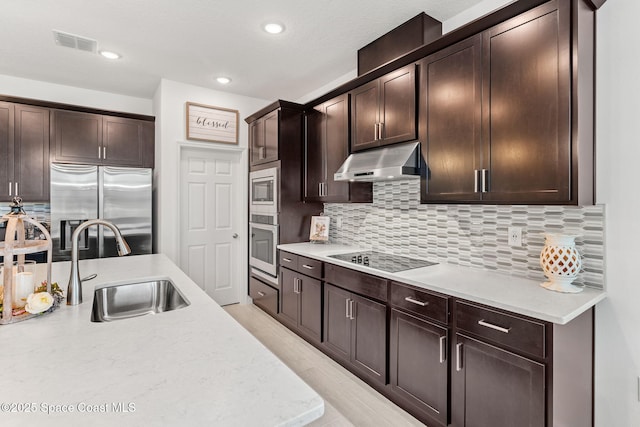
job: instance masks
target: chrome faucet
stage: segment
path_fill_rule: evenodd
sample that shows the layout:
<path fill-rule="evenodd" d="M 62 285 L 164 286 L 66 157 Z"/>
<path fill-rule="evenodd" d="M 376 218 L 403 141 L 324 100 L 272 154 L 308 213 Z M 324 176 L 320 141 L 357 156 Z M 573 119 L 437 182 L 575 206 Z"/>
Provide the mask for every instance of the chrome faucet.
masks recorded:
<path fill-rule="evenodd" d="M 73 233 L 71 238 L 72 248 L 72 254 L 71 269 L 67 292 L 67 305 L 77 305 L 82 303 L 82 283 L 80 277 L 78 266 L 79 256 L 79 252 L 78 243 L 81 232 L 88 227 L 95 225 L 102 225 L 108 227 L 115 234 L 117 250 L 119 256 L 128 255 L 131 251 L 120 231 L 114 224 L 108 221 L 100 219 L 92 219 L 84 222 L 77 227 Z"/>

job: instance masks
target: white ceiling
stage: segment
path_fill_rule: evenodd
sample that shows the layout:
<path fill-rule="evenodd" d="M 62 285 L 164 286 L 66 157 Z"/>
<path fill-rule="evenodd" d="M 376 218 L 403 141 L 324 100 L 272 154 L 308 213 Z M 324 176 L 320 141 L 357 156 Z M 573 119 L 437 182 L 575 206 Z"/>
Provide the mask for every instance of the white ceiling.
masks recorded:
<path fill-rule="evenodd" d="M 295 100 L 356 68 L 356 50 L 423 11 L 442 22 L 482 1 L 480 0 L 228 0 L 3 0 L 0 19 L 0 73 L 25 78 L 151 99 L 161 78 L 258 98 Z M 97 55 L 54 45 L 53 29 L 97 40 L 99 49 L 113 50 L 124 55 L 120 60 L 109 61 Z M 286 32 L 270 37 L 260 26 L 271 19 L 285 24 Z M 224 87 L 214 81 L 217 75 L 226 75 L 234 80 Z"/>

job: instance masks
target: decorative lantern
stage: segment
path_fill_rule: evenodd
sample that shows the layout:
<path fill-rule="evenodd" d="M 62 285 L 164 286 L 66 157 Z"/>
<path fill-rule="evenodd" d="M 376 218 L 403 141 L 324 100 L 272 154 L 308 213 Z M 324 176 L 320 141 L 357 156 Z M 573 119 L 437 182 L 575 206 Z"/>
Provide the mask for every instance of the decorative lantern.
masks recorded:
<path fill-rule="evenodd" d="M 549 281 L 541 284 L 541 286 L 547 289 L 559 292 L 568 293 L 576 293 L 580 292 L 584 289 L 571 283 L 577 278 L 582 266 L 582 260 L 575 246 L 575 238 L 578 236 L 548 233 L 545 233 L 545 245 L 540 256 L 540 261 L 543 272 Z"/>
<path fill-rule="evenodd" d="M 51 270 L 52 248 L 51 238 L 46 228 L 36 221 L 26 215 L 22 207 L 21 198 L 14 197 L 10 213 L 0 217 L 0 223 L 7 222 L 5 237 L 5 241 L 0 243 L 0 256 L 3 256 L 2 281 L 0 288 L 0 300 L 2 307 L 0 311 L 0 325 L 9 324 L 36 316 L 29 311 L 30 306 L 25 307 L 25 301 L 29 295 L 33 295 L 37 284 L 35 280 L 35 268 L 30 270 L 28 261 L 25 261 L 25 254 L 47 251 L 47 268 L 46 291 L 51 297 Z M 25 240 L 25 223 L 31 224 L 40 230 L 45 237 L 45 240 Z"/>

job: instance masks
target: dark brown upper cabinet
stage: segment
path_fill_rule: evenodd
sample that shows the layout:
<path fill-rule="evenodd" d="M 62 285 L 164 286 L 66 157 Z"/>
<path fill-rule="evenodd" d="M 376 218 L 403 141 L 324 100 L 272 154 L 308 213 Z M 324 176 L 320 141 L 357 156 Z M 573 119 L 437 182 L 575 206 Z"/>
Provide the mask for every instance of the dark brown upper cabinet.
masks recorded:
<path fill-rule="evenodd" d="M 7 201 L 11 199 L 10 193 L 13 194 L 13 155 L 15 116 L 15 110 L 14 105 L 10 103 L 0 102 L 0 201 Z"/>
<path fill-rule="evenodd" d="M 59 110 L 53 110 L 52 130 L 53 134 L 53 142 L 51 159 L 55 162 L 138 167 L 153 167 L 154 155 L 154 122 L 82 112 Z"/>
<path fill-rule="evenodd" d="M 252 165 L 271 162 L 278 160 L 278 144 L 279 122 L 279 114 L 280 110 L 276 110 L 258 119 L 250 124 L 251 162 Z"/>
<path fill-rule="evenodd" d="M 419 131 L 427 172 L 422 181 L 422 202 L 474 202 L 536 204 L 593 204 L 593 39 L 593 13 L 582 1 L 552 0 L 484 31 L 480 34 L 429 56 L 420 62 L 420 118 Z M 581 35 L 578 49 L 578 31 Z M 576 9 L 572 15 L 572 2 Z"/>
<path fill-rule="evenodd" d="M 418 64 L 420 79 L 420 109 L 419 130 L 422 154 L 427 167 L 426 179 L 422 181 L 422 201 L 434 201 L 481 200 L 481 193 L 476 192 L 474 171 L 481 168 L 481 118 L 482 99 L 481 36 L 477 35 L 427 57 Z"/>
<path fill-rule="evenodd" d="M 357 151 L 379 146 L 387 145 L 416 139 L 416 79 L 415 64 L 411 64 L 374 80 L 355 89 L 350 92 L 351 118 L 351 151 Z"/>
<path fill-rule="evenodd" d="M 484 52 L 483 71 L 485 77 L 483 84 L 483 139 L 488 142 L 483 146 L 483 169 L 488 171 L 482 196 L 483 200 L 501 202 L 565 202 L 571 200 L 571 70 L 570 66 L 571 38 L 570 4 L 565 1 L 559 2 L 553 1 L 486 31 L 483 35 Z"/>
<path fill-rule="evenodd" d="M 153 167 L 154 145 L 154 134 L 155 132 L 154 123 L 146 121 L 117 117 L 103 116 L 103 164 L 108 165 Z"/>
<path fill-rule="evenodd" d="M 49 195 L 49 138 L 50 114 L 48 109 L 26 105 L 0 102 L 0 201 L 9 201 L 15 196 L 20 196 L 25 202 L 37 202 L 48 201 Z"/>
<path fill-rule="evenodd" d="M 334 181 L 333 177 L 335 173 L 349 155 L 349 110 L 348 95 L 345 94 L 317 106 L 306 113 L 305 166 L 305 201 L 315 201 L 339 203 L 344 202 L 372 202 L 372 183 L 354 183 Z"/>
<path fill-rule="evenodd" d="M 301 174 L 303 157 L 302 153 L 303 149 L 303 106 L 292 102 L 278 100 L 255 113 L 245 119 L 249 126 L 250 168 L 255 166 L 259 168 L 264 164 L 279 161 L 284 162 L 282 166 L 290 170 L 294 170 Z M 299 190 L 298 198 L 302 201 L 302 190 Z"/>

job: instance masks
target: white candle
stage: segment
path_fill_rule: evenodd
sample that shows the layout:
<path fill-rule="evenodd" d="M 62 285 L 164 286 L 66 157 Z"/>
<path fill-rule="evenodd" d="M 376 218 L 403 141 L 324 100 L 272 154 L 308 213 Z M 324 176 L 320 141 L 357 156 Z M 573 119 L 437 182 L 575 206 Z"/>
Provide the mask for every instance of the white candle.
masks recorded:
<path fill-rule="evenodd" d="M 30 294 L 34 292 L 34 277 L 32 272 L 28 272 L 20 272 L 15 274 L 14 278 L 13 295 L 13 308 L 21 308 L 25 306 L 27 298 Z"/>

